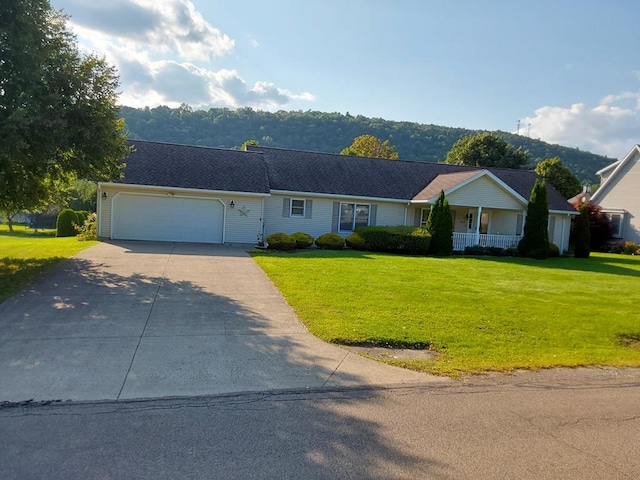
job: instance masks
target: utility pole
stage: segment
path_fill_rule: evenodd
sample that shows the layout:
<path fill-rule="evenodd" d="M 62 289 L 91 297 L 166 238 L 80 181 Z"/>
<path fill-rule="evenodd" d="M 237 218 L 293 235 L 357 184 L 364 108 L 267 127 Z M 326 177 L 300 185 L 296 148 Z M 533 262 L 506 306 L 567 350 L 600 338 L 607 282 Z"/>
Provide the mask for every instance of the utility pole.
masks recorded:
<path fill-rule="evenodd" d="M 519 135 L 520 127 L 520 120 L 518 120 L 517 123 L 517 135 Z"/>
<path fill-rule="evenodd" d="M 528 123 L 528 129 L 527 136 L 530 137 L 530 135 L 531 123 Z"/>

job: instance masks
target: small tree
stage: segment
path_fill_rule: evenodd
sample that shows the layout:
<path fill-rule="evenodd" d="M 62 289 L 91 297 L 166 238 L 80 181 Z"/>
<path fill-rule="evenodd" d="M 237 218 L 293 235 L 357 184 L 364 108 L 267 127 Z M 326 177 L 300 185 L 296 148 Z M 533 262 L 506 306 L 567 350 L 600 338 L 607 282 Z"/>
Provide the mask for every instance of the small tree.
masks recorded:
<path fill-rule="evenodd" d="M 611 222 L 608 216 L 601 211 L 601 207 L 591 201 L 584 203 L 577 203 L 573 205 L 578 211 L 584 205 L 587 209 L 589 222 L 590 240 L 590 251 L 608 251 L 608 246 L 612 236 Z M 572 224 L 570 238 L 570 244 L 575 244 L 575 232 L 577 217 L 572 218 Z"/>
<path fill-rule="evenodd" d="M 574 245 L 574 258 L 588 258 L 590 255 L 590 239 L 589 216 L 589 207 L 584 203 L 579 209 L 580 213 L 576 219 L 574 225 L 573 235 Z"/>
<path fill-rule="evenodd" d="M 451 255 L 453 250 L 453 241 L 452 236 L 453 226 L 450 209 L 448 201 L 445 197 L 444 191 L 441 191 L 436 202 L 430 210 L 428 219 L 425 227 L 429 232 L 431 236 L 431 241 L 429 249 L 429 253 L 444 256 Z"/>
<path fill-rule="evenodd" d="M 542 259 L 547 258 L 549 251 L 548 228 L 548 207 L 546 185 L 544 181 L 536 180 L 533 187 L 528 205 L 526 222 L 524 226 L 524 234 L 518 245 L 518 251 L 521 256 Z"/>
<path fill-rule="evenodd" d="M 461 138 L 455 142 L 449 151 L 444 162 L 448 164 L 467 165 L 481 167 L 524 168 L 528 165 L 530 158 L 530 154 L 521 148 L 516 149 L 510 144 L 495 134 L 487 132 L 480 132 Z"/>
<path fill-rule="evenodd" d="M 355 138 L 352 144 L 341 151 L 341 155 L 348 155 L 374 158 L 397 159 L 399 158 L 399 154 L 394 146 L 390 145 L 388 140 L 383 141 L 372 135 L 362 135 Z"/>
<path fill-rule="evenodd" d="M 555 188 L 560 193 L 566 198 L 570 198 L 576 195 L 580 192 L 582 187 L 578 178 L 573 174 L 571 170 L 564 165 L 558 157 L 544 159 L 536 165 L 535 172 L 543 178 Z"/>

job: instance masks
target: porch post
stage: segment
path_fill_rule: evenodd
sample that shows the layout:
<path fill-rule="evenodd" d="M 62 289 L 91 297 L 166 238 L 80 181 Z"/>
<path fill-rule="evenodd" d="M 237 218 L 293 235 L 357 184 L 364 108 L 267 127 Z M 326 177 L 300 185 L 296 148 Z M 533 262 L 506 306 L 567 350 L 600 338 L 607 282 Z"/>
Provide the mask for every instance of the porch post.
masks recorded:
<path fill-rule="evenodd" d="M 475 239 L 475 243 L 476 245 L 480 245 L 480 238 L 479 236 L 482 211 L 482 207 L 480 205 L 478 208 L 476 223 Z"/>

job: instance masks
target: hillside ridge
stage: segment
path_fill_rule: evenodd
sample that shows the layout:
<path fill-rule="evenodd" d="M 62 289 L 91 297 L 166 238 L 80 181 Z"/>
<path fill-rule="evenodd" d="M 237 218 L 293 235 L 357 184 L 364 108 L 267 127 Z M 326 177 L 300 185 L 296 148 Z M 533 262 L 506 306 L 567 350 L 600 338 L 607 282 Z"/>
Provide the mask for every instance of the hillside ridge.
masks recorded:
<path fill-rule="evenodd" d="M 452 145 L 461 137 L 479 132 L 475 130 L 402 121 L 394 121 L 347 114 L 312 111 L 281 111 L 275 112 L 257 111 L 250 108 L 229 109 L 225 108 L 212 108 L 208 110 L 194 110 L 186 105 L 176 108 L 163 106 L 152 108 L 121 107 L 121 115 L 125 120 L 131 139 L 138 139 L 214 147 L 237 148 L 247 140 L 254 139 L 265 146 L 334 153 L 338 153 L 360 135 L 371 134 L 395 146 L 402 160 L 442 162 Z M 516 148 L 521 147 L 529 151 L 534 163 L 546 158 L 559 157 L 581 181 L 598 182 L 595 172 L 616 160 L 574 148 L 551 144 L 524 136 L 501 131 L 494 131 Z"/>

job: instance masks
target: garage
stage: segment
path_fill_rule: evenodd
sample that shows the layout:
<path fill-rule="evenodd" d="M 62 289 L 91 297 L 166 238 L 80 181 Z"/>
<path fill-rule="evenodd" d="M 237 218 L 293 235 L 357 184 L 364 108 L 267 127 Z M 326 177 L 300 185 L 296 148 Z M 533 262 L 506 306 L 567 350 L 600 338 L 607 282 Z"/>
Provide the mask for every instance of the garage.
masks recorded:
<path fill-rule="evenodd" d="M 220 199 L 189 197 L 174 195 L 165 195 L 118 193 L 113 197 L 112 212 L 112 238 L 123 240 L 139 240 L 207 243 L 224 243 L 224 207 Z"/>

